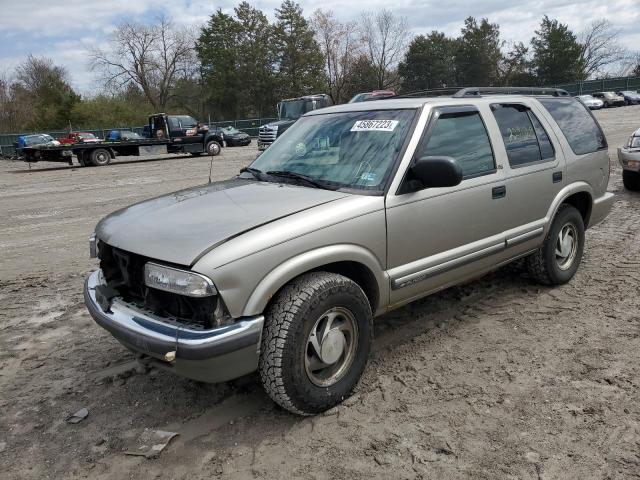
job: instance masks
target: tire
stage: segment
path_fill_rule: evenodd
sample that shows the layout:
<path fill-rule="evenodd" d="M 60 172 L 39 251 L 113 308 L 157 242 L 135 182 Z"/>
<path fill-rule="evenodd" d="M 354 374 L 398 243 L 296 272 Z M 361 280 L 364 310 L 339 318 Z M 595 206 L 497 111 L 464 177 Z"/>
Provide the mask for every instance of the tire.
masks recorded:
<path fill-rule="evenodd" d="M 575 274 L 579 266 L 583 252 L 585 239 L 583 218 L 579 211 L 571 205 L 563 204 L 558 211 L 541 248 L 527 258 L 527 268 L 532 277 L 539 283 L 546 285 L 559 285 L 567 283 Z M 564 235 L 569 233 L 571 238 L 560 249 L 560 234 Z"/>
<path fill-rule="evenodd" d="M 279 293 L 266 312 L 259 364 L 259 372 L 262 384 L 267 393 L 277 404 L 294 413 L 302 415 L 311 415 L 325 411 L 347 398 L 362 374 L 366 365 L 373 335 L 371 307 L 364 292 L 355 282 L 341 275 L 325 272 L 312 272 L 301 276 L 286 285 Z M 341 327 L 324 330 L 330 317 L 334 317 L 332 325 Z M 312 338 L 323 356 L 318 355 Z M 325 339 L 318 342 L 318 335 Z"/>
<path fill-rule="evenodd" d="M 628 190 L 633 191 L 640 191 L 640 172 L 636 172 L 628 170 L 623 170 L 622 174 L 623 182 L 624 187 Z"/>
<path fill-rule="evenodd" d="M 215 156 L 219 155 L 221 151 L 221 144 L 214 140 L 207 142 L 206 148 L 206 152 L 208 155 Z"/>
<path fill-rule="evenodd" d="M 111 160 L 111 156 L 108 150 L 99 148 L 100 149 L 93 150 L 90 155 L 90 159 L 92 164 L 96 166 L 105 166 L 109 164 Z"/>

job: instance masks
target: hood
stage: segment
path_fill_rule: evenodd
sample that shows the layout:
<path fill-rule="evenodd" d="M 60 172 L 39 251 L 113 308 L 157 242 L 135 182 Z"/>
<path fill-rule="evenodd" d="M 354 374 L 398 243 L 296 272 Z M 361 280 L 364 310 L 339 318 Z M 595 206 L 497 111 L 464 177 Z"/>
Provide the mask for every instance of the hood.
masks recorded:
<path fill-rule="evenodd" d="M 344 193 L 285 184 L 270 183 L 239 179 L 232 179 L 187 189 L 133 205 L 113 213 L 100 221 L 96 228 L 96 234 L 99 239 L 114 247 L 151 258 L 181 265 L 192 265 L 205 253 L 228 240 L 245 232 L 283 217 L 333 201 L 348 195 Z"/>

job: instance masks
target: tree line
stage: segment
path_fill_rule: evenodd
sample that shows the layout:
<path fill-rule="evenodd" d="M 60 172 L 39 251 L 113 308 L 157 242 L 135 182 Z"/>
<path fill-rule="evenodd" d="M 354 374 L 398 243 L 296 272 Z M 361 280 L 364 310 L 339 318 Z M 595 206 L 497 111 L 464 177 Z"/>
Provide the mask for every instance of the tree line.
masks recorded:
<path fill-rule="evenodd" d="M 573 33 L 566 24 L 544 16 L 529 42 L 508 43 L 501 37 L 499 25 L 486 19 L 466 18 L 457 37 L 438 31 L 412 37 L 406 19 L 387 10 L 361 13 L 355 21 L 341 22 L 331 10 L 318 9 L 306 18 L 301 7 L 292 0 L 283 0 L 271 23 L 264 12 L 243 1 L 229 13 L 217 9 L 200 28 L 178 27 L 162 15 L 151 25 L 125 21 L 117 25 L 104 48 L 90 48 L 88 67 L 94 72 L 100 88 L 95 96 L 82 96 L 73 90 L 67 70 L 48 59 L 30 56 L 11 73 L 0 76 L 0 132 L 76 128 L 91 128 L 143 124 L 150 113 L 161 111 L 188 113 L 202 120 L 216 120 L 274 116 L 277 100 L 313 93 L 328 93 L 336 104 L 346 102 L 355 94 L 378 89 L 391 89 L 400 93 L 453 86 L 547 86 L 615 74 L 640 76 L 640 54 L 627 51 L 621 44 L 618 31 L 606 20 L 598 20 L 581 32 Z"/>

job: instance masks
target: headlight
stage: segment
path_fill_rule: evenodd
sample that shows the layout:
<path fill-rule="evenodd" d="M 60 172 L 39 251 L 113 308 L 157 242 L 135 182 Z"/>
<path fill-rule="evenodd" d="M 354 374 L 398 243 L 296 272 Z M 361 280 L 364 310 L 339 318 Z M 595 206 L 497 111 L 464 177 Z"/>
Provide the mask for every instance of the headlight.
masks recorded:
<path fill-rule="evenodd" d="M 146 285 L 152 288 L 191 297 L 203 297 L 215 295 L 217 291 L 211 280 L 204 276 L 196 273 L 156 264 L 150 262 L 145 264 L 144 275 Z"/>

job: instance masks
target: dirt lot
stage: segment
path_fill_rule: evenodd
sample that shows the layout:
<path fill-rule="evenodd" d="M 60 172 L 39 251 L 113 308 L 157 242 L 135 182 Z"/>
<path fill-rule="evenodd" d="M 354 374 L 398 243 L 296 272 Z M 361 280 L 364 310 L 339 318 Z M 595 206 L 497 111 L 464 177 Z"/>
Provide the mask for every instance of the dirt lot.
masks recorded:
<path fill-rule="evenodd" d="M 327 414 L 312 418 L 295 417 L 273 405 L 253 376 L 222 385 L 204 385 L 157 371 L 136 370 L 132 356 L 91 320 L 82 303 L 82 278 L 97 265 L 88 258 L 87 238 L 99 218 L 130 203 L 207 181 L 209 159 L 184 157 L 166 160 L 120 161 L 106 168 L 73 168 L 49 163 L 35 166 L 30 172 L 23 163 L 0 163 L 0 478 L 183 479 L 228 478 L 366 478 L 603 479 L 640 478 L 640 195 L 623 191 L 617 163 L 609 188 L 618 195 L 610 218 L 587 234 L 587 248 L 581 269 L 569 285 L 552 289 L 535 286 L 518 267 L 509 267 L 470 284 L 445 291 L 378 319 L 374 355 L 354 396 Z M 616 149 L 640 123 L 640 106 L 596 112 L 606 131 L 614 162 Z M 124 455 L 146 427 L 180 433 L 156 460 Z M 254 148 L 227 149 L 213 161 L 214 179 L 229 178 L 256 155 Z M 82 407 L 88 408 L 89 416 L 74 426 L 64 419 Z"/>

